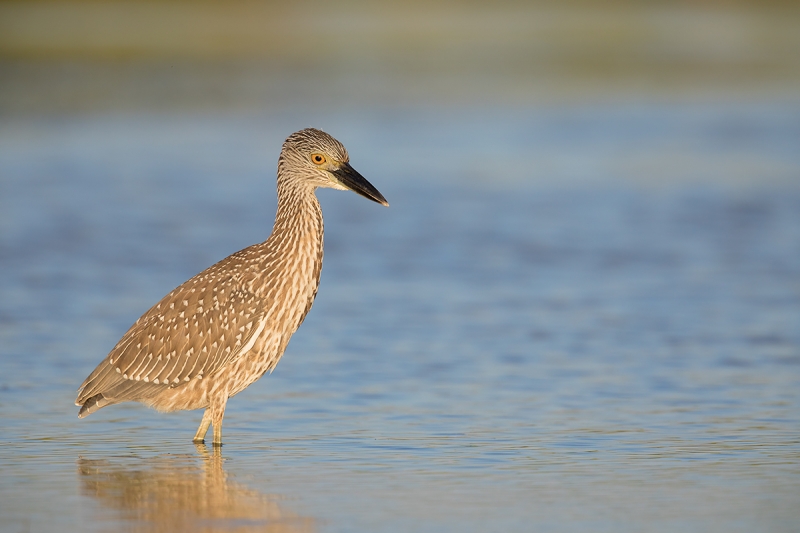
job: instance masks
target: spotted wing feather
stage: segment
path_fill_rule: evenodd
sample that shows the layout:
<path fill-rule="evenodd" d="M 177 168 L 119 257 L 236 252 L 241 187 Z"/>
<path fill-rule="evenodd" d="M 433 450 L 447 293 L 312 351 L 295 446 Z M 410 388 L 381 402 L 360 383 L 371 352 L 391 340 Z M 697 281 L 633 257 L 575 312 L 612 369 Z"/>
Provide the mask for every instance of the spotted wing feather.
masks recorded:
<path fill-rule="evenodd" d="M 144 396 L 150 391 L 160 390 L 164 387 L 176 387 L 193 379 L 208 376 L 228 364 L 252 345 L 265 326 L 265 314 L 259 298 L 245 289 L 228 289 L 231 283 L 222 283 L 203 289 L 197 289 L 185 284 L 168 295 L 152 308 L 133 325 L 104 360 L 82 385 L 76 404 L 81 405 L 89 398 L 125 385 L 124 390 L 134 386 Z"/>

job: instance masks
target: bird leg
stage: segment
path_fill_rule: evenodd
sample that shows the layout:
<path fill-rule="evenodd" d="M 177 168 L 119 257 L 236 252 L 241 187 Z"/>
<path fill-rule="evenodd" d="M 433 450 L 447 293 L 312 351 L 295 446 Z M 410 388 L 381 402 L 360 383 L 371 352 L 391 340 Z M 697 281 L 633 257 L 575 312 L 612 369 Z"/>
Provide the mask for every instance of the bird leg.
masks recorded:
<path fill-rule="evenodd" d="M 193 440 L 194 444 L 203 444 L 205 441 L 205 436 L 210 426 L 213 424 L 213 439 L 212 444 L 216 447 L 222 446 L 222 421 L 227 401 L 227 395 L 220 399 L 212 399 L 211 404 L 205 409 L 204 414 L 199 427 Z"/>
<path fill-rule="evenodd" d="M 201 423 L 193 440 L 194 444 L 200 444 L 204 443 L 204 439 L 207 432 L 212 421 L 211 409 L 210 407 L 205 410 Z"/>
<path fill-rule="evenodd" d="M 213 435 L 212 446 L 217 447 L 222 446 L 222 422 L 228 397 L 225 395 L 212 400 L 209 410 L 211 411 L 210 417 L 213 427 Z"/>

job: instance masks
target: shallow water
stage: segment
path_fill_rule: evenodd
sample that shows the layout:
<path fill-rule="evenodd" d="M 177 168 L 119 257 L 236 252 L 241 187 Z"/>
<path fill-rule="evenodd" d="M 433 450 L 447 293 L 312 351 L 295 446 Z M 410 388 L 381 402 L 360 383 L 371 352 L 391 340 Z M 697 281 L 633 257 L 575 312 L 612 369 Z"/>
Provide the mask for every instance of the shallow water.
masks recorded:
<path fill-rule="evenodd" d="M 0 531 L 19 531 L 796 531 L 800 518 L 800 138 L 800 106 L 742 103 L 727 106 L 635 105 L 446 113 L 110 115 L 10 120 L 0 124 L 0 407 L 4 443 L 0 448 Z M 172 287 L 225 255 L 267 237 L 274 212 L 274 169 L 280 142 L 287 133 L 310 124 L 324 127 L 348 145 L 353 163 L 392 204 L 387 210 L 349 193 L 320 192 L 326 223 L 326 259 L 318 301 L 275 371 L 229 402 L 221 454 L 190 444 L 201 412 L 162 415 L 133 404 L 116 405 L 79 422 L 73 402 L 76 388 L 136 318 Z"/>

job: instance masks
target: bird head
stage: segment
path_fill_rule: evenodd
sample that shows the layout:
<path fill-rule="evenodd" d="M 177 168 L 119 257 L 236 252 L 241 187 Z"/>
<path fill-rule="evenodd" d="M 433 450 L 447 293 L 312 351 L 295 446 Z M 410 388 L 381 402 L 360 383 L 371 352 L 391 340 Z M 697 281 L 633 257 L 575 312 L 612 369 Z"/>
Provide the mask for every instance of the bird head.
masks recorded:
<path fill-rule="evenodd" d="M 284 143 L 279 160 L 279 175 L 287 179 L 299 180 L 315 188 L 321 187 L 353 191 L 360 195 L 385 206 L 389 205 L 381 193 L 349 164 L 349 156 L 344 146 L 337 140 L 323 131 L 311 127 L 294 133 L 288 137 Z"/>

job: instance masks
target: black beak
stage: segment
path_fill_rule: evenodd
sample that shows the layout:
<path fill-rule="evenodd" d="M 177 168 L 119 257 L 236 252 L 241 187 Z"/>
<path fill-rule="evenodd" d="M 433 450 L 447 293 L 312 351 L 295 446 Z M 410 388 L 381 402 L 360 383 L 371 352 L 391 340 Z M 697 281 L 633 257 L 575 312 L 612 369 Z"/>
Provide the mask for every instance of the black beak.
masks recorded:
<path fill-rule="evenodd" d="M 332 172 L 340 183 L 346 187 L 362 196 L 385 206 L 389 206 L 388 202 L 378 190 L 354 169 L 347 163 L 343 163 L 340 168 Z"/>

